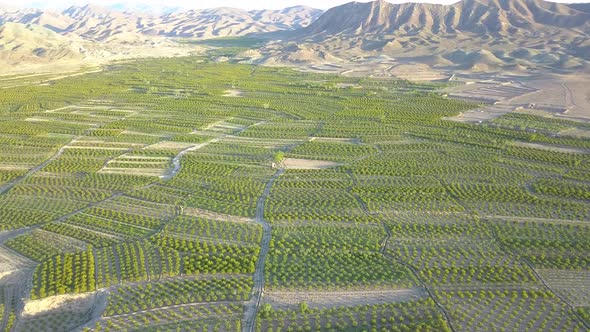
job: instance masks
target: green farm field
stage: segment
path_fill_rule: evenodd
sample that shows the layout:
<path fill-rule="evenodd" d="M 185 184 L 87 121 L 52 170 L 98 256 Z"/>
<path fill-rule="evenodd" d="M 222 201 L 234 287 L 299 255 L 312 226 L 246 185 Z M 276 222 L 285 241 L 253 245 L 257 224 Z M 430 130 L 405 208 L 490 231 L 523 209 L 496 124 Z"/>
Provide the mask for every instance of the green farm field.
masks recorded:
<path fill-rule="evenodd" d="M 481 106 L 443 96 L 444 83 L 418 83 L 389 79 L 356 78 L 226 62 L 221 64 L 204 57 L 121 61 L 100 71 L 39 84 L 0 88 L 0 331 L 528 331 L 588 331 L 590 323 L 590 139 L 561 136 L 560 131 L 589 130 L 588 123 L 511 113 L 475 125 L 446 119 Z M 230 48 L 246 47 L 238 41 L 227 40 Z"/>

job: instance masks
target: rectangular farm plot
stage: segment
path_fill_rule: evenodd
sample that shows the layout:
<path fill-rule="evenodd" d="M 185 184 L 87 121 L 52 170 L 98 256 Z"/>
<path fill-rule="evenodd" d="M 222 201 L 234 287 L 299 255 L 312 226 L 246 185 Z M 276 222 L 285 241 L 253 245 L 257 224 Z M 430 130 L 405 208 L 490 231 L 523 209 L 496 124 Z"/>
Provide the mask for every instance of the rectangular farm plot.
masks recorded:
<path fill-rule="evenodd" d="M 500 242 L 506 247 L 526 259 L 537 269 L 551 269 L 577 271 L 588 270 L 590 265 L 590 228 L 587 224 L 572 222 L 561 223 L 532 219 L 517 220 L 513 221 L 495 220 L 494 227 Z"/>
<path fill-rule="evenodd" d="M 289 170 L 280 177 L 272 188 L 271 194 L 267 202 L 267 206 L 264 217 L 272 223 L 284 221 L 320 221 L 348 223 L 353 222 L 370 223 L 375 221 L 363 211 L 362 205 L 350 191 L 353 185 L 353 181 L 347 173 L 337 170 L 327 169 L 323 170 Z"/>
<path fill-rule="evenodd" d="M 385 232 L 381 226 L 375 226 L 337 225 L 329 226 L 322 223 L 307 223 L 292 226 L 280 225 L 274 226 L 269 255 L 265 270 L 269 290 L 300 289 L 316 290 L 390 288 L 390 287 L 407 288 L 413 286 L 415 282 L 410 271 L 401 265 L 387 259 L 381 254 L 380 249 L 386 236 Z"/>
<path fill-rule="evenodd" d="M 547 331 L 584 331 L 585 327 L 569 308 L 556 299 L 555 295 L 551 292 L 537 289 L 515 288 L 495 289 L 484 289 L 479 290 L 435 291 L 435 295 L 448 312 L 452 323 L 458 331 L 481 331 L 486 330 L 503 331 L 524 331 L 528 330 Z"/>
<path fill-rule="evenodd" d="M 265 185 L 274 172 L 270 167 L 246 165 L 216 161 L 203 160 L 198 154 L 191 153 L 183 157 L 180 173 L 165 184 L 172 187 L 193 192 L 184 205 L 188 207 L 209 210 L 213 212 L 246 217 L 253 217 L 255 213 L 257 200 Z"/>
<path fill-rule="evenodd" d="M 274 310 L 298 309 L 303 302 L 310 308 L 318 309 L 327 308 L 351 306 L 387 304 L 392 303 L 424 299 L 428 297 L 428 293 L 421 287 L 402 289 L 355 290 L 345 291 L 347 290 L 326 291 L 308 290 L 292 291 L 288 290 L 284 291 L 279 291 L 265 292 L 264 298 L 264 302 L 270 304 Z"/>
<path fill-rule="evenodd" d="M 33 260 L 39 262 L 64 252 L 70 253 L 78 251 L 85 251 L 87 247 L 86 243 L 54 233 L 42 230 L 36 230 L 28 234 L 13 238 L 5 243 L 5 245 L 12 249 Z"/>
<path fill-rule="evenodd" d="M 204 130 L 215 133 L 231 135 L 239 133 L 244 130 L 249 126 L 242 123 L 237 123 L 229 121 L 220 121 L 215 123 L 207 125 Z"/>
<path fill-rule="evenodd" d="M 537 271 L 545 281 L 551 289 L 565 299 L 570 304 L 575 307 L 590 307 L 590 272 L 587 270 L 569 270 L 547 269 L 537 269 Z"/>
<path fill-rule="evenodd" d="M 106 317 L 128 314 L 135 312 L 155 309 L 163 307 L 178 306 L 192 303 L 242 301 L 247 300 L 253 285 L 252 279 L 248 277 L 231 277 L 201 278 L 186 277 L 182 278 L 172 278 L 155 281 L 147 285 L 143 284 L 134 284 L 118 287 L 110 294 L 108 304 L 103 314 Z"/>
<path fill-rule="evenodd" d="M 537 89 L 521 84 L 509 84 L 492 82 L 494 83 L 480 83 L 474 84 L 465 90 L 452 93 L 449 95 L 455 98 L 479 102 L 493 103 L 497 101 L 503 101 L 508 100 L 531 93 L 538 91 Z"/>
<path fill-rule="evenodd" d="M 136 312 L 129 314 L 119 315 L 103 318 L 96 325 L 94 331 L 104 331 L 102 327 L 122 331 L 133 331 L 138 332 L 145 331 L 146 326 L 156 326 L 160 329 L 170 330 L 207 331 L 215 330 L 236 331 L 240 329 L 243 312 L 243 305 L 240 303 L 232 303 L 224 304 L 191 304 L 168 308 L 150 310 L 143 312 Z"/>
<path fill-rule="evenodd" d="M 336 167 L 342 165 L 336 162 L 324 160 L 305 159 L 295 158 L 285 158 L 282 162 L 283 167 L 286 169 L 314 170 L 325 169 Z"/>
<path fill-rule="evenodd" d="M 262 239 L 262 229 L 258 224 L 251 222 L 241 222 L 229 220 L 212 220 L 198 217 L 180 216 L 167 224 L 158 234 L 151 237 L 151 241 L 159 246 L 174 249 L 181 253 L 182 261 L 182 271 L 187 274 L 216 273 L 234 274 L 239 273 L 254 273 L 254 265 L 260 251 L 260 243 Z"/>
<path fill-rule="evenodd" d="M 322 160 L 328 160 L 336 162 L 344 162 L 357 160 L 378 153 L 378 150 L 374 147 L 370 145 L 357 144 L 346 142 L 330 141 L 314 139 L 306 143 L 297 147 L 289 152 L 288 155 L 291 158 L 305 159 Z"/>
<path fill-rule="evenodd" d="M 373 304 L 352 306 L 340 306 L 318 309 L 301 309 L 275 310 L 271 307 L 260 311 L 257 318 L 261 322 L 255 331 L 265 331 L 276 330 L 280 331 L 301 328 L 313 331 L 335 330 L 342 331 L 376 330 L 381 331 L 448 331 L 449 327 L 442 313 L 431 299 L 427 298 L 417 300 L 383 304 Z"/>
<path fill-rule="evenodd" d="M 324 124 L 319 132 L 315 135 L 315 139 L 321 142 L 325 142 L 327 138 L 338 138 L 348 140 L 354 140 L 350 143 L 358 142 L 357 140 L 367 143 L 384 141 L 401 140 L 404 131 L 398 127 L 391 124 L 374 121 L 363 120 L 355 118 L 354 122 L 350 120 L 335 119 Z"/>
<path fill-rule="evenodd" d="M 552 134 L 556 134 L 566 130 L 577 128 L 590 129 L 590 125 L 579 122 L 535 115 L 518 113 L 509 113 L 492 120 L 491 123 L 503 127 L 538 131 Z"/>
<path fill-rule="evenodd" d="M 220 242 L 234 243 L 253 244 L 258 245 L 262 239 L 262 226 L 253 222 L 247 222 L 229 219 L 227 220 L 213 220 L 200 217 L 186 216 L 180 216 L 166 224 L 162 231 L 164 233 L 173 234 L 185 237 L 189 239 L 205 239 L 216 240 Z M 226 216 L 229 218 L 232 216 Z"/>
<path fill-rule="evenodd" d="M 124 155 L 107 162 L 100 172 L 114 174 L 124 174 L 141 176 L 158 177 L 164 176 L 172 166 L 172 157 L 168 156 L 155 156 L 133 155 Z"/>
<path fill-rule="evenodd" d="M 41 170 L 45 172 L 64 173 L 86 172 L 89 173 L 95 173 L 102 169 L 108 161 L 124 153 L 126 151 L 118 149 L 100 148 L 74 147 L 71 148 L 66 147 L 61 155 L 59 156 Z"/>
<path fill-rule="evenodd" d="M 106 209 L 139 215 L 151 218 L 166 219 L 170 218 L 176 214 L 176 206 L 147 200 L 135 198 L 130 196 L 124 195 L 101 203 L 100 207 Z"/>
<path fill-rule="evenodd" d="M 432 216 L 416 214 L 406 214 L 392 217 L 387 223 L 392 235 L 388 242 L 387 252 L 397 260 L 414 267 L 421 279 L 432 285 L 443 286 L 508 284 L 538 284 L 532 270 L 525 264 L 498 245 L 492 234 L 485 224 L 477 219 L 459 214 L 451 215 Z"/>
<path fill-rule="evenodd" d="M 399 211 L 422 211 L 427 210 L 452 212 L 463 211 L 463 207 L 449 194 L 441 182 L 433 176 L 385 176 L 357 175 L 358 181 L 358 185 L 351 191 L 356 194 L 366 203 L 369 210 L 374 212 Z"/>
<path fill-rule="evenodd" d="M 240 134 L 240 136 L 258 138 L 296 139 L 307 139 L 312 134 L 317 131 L 319 127 L 319 123 L 312 121 L 296 121 L 298 122 L 274 123 L 266 123 L 251 127 Z"/>
<path fill-rule="evenodd" d="M 255 269 L 255 264 L 261 248 L 257 245 L 231 242 L 204 238 L 185 236 L 173 233 L 159 233 L 150 239 L 152 242 L 161 247 L 172 249 L 180 253 L 182 258 L 182 273 L 187 274 L 205 274 L 212 273 L 235 274 L 246 274 L 253 273 Z"/>
<path fill-rule="evenodd" d="M 164 204 L 174 205 L 175 206 L 187 200 L 192 194 L 192 192 L 182 188 L 171 187 L 166 185 L 154 184 L 154 185 L 147 187 L 140 188 L 129 192 L 128 196 L 143 200 Z"/>
<path fill-rule="evenodd" d="M 23 227 L 30 226 L 52 221 L 63 213 L 68 213 L 76 210 L 86 205 L 84 202 L 74 202 L 66 200 L 46 199 L 31 200 L 29 196 L 4 196 L 0 198 L 0 218 L 2 222 L 0 225 L 0 229 L 5 230 L 17 229 Z"/>
<path fill-rule="evenodd" d="M 93 293 L 84 293 L 86 294 L 69 295 L 62 295 L 54 297 L 30 301 L 27 301 L 23 310 L 22 319 L 19 323 L 20 328 L 24 331 L 38 331 L 42 332 L 63 331 L 74 329 L 90 320 L 95 297 Z"/>

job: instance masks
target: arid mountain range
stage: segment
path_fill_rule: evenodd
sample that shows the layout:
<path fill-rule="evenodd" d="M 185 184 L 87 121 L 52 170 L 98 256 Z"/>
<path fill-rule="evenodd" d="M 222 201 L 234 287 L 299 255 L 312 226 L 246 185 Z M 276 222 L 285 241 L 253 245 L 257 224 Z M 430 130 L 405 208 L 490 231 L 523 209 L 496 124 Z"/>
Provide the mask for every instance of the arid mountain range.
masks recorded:
<path fill-rule="evenodd" d="M 367 3 L 353 2 L 325 11 L 300 6 L 277 10 L 248 11 L 230 8 L 182 11 L 159 15 L 108 9 L 95 6 L 72 7 L 62 12 L 0 8 L 0 61 L 10 65 L 80 59 L 121 58 L 154 53 L 161 56 L 183 55 L 192 52 L 185 44 L 178 43 L 179 38 L 201 39 L 234 36 L 256 36 L 269 42 L 260 50 L 244 52 L 241 56 L 247 61 L 266 64 L 309 65 L 358 62 L 377 57 L 385 57 L 401 63 L 418 63 L 437 68 L 483 71 L 507 70 L 520 71 L 538 70 L 567 71 L 588 69 L 590 61 L 590 4 L 564 4 L 533 0 L 464 0 L 452 5 L 442 5 L 419 3 L 393 4 L 380 0 Z"/>
<path fill-rule="evenodd" d="M 297 29 L 308 25 L 319 17 L 323 11 L 303 6 L 292 7 L 281 10 L 258 10 L 248 11 L 232 8 L 220 8 L 200 10 L 192 10 L 158 15 L 142 12 L 123 12 L 93 5 L 87 5 L 80 7 L 74 6 L 60 12 L 31 9 L 0 9 L 0 23 L 8 22 L 38 25 L 63 35 L 76 35 L 89 40 L 102 41 L 117 40 L 122 35 L 135 34 L 166 37 L 209 38 L 229 36 L 240 36 L 255 33 Z"/>
<path fill-rule="evenodd" d="M 178 42 L 187 39 L 201 39 L 248 35 L 301 28 L 308 25 L 319 17 L 323 11 L 303 6 L 292 7 L 281 10 L 260 10 L 248 11 L 231 8 L 221 8 L 175 12 L 159 15 L 142 12 L 124 12 L 98 6 L 87 5 L 81 7 L 73 6 L 61 12 L 46 10 L 0 7 L 0 68 L 11 68 L 35 65 L 50 64 L 56 62 L 74 64 L 78 62 L 94 63 L 123 58 L 149 56 L 166 56 L 187 55 L 198 51 L 198 47 L 190 46 Z"/>
<path fill-rule="evenodd" d="M 486 71 L 500 69 L 525 70 L 529 68 L 571 69 L 585 67 L 590 59 L 590 4 L 569 5 L 535 0 L 464 0 L 452 5 L 440 5 L 417 3 L 391 4 L 382 0 L 369 3 L 350 3 L 329 10 L 308 27 L 284 34 L 281 44 L 268 46 L 264 53 L 268 57 L 262 61 L 318 61 L 322 59 L 326 62 L 372 56 L 387 56 L 400 60 L 419 62 L 434 66 Z"/>

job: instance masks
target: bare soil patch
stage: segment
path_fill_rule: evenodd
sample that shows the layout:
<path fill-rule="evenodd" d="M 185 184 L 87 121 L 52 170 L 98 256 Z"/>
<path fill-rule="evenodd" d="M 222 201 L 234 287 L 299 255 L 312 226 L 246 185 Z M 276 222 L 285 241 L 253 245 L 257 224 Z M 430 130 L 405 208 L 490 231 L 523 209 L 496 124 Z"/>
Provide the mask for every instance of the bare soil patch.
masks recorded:
<path fill-rule="evenodd" d="M 60 311 L 77 312 L 83 313 L 88 311 L 92 306 L 94 299 L 94 293 L 86 293 L 82 294 L 68 294 L 48 297 L 43 299 L 30 301 L 26 302 L 23 312 L 24 317 L 36 315 L 45 312 L 58 310 Z"/>
<path fill-rule="evenodd" d="M 0 164 L 0 170 L 6 170 L 10 171 L 13 170 L 26 170 L 30 168 L 30 167 L 23 165 L 5 164 Z"/>
<path fill-rule="evenodd" d="M 495 106 L 484 107 L 462 113 L 458 115 L 453 117 L 444 118 L 448 120 L 461 122 L 468 123 L 480 123 L 486 121 L 491 120 L 511 112 L 514 111 L 515 107 L 508 105 L 493 105 Z"/>
<path fill-rule="evenodd" d="M 360 144 L 361 140 L 357 138 L 346 138 L 328 137 L 314 137 L 310 140 L 314 141 L 327 142 L 336 142 L 345 143 Z"/>
<path fill-rule="evenodd" d="M 4 247 L 0 246 L 0 279 L 4 276 L 8 275 L 18 270 L 33 266 L 33 262 L 11 250 Z"/>
<path fill-rule="evenodd" d="M 106 147 L 86 146 L 67 146 L 64 148 L 71 149 L 80 149 L 99 150 L 107 150 L 120 151 L 124 151 L 130 149 L 127 147 Z"/>
<path fill-rule="evenodd" d="M 283 162 L 286 169 L 324 169 L 339 166 L 343 164 L 335 162 L 330 161 L 316 160 L 307 159 L 285 158 Z"/>
<path fill-rule="evenodd" d="M 166 171 L 165 169 L 157 169 L 135 168 L 104 168 L 98 172 L 100 173 L 115 174 L 124 174 L 131 175 L 146 176 L 159 177 L 165 175 Z"/>
<path fill-rule="evenodd" d="M 224 91 L 224 95 L 221 96 L 228 97 L 242 97 L 244 94 L 244 92 L 240 90 L 230 89 Z"/>
<path fill-rule="evenodd" d="M 147 149 L 145 150 L 156 149 L 177 150 L 183 150 L 188 148 L 194 145 L 195 144 L 190 143 L 178 142 L 168 141 L 164 141 L 166 142 L 162 142 L 156 143 L 145 148 Z"/>
<path fill-rule="evenodd" d="M 340 89 L 351 88 L 363 88 L 357 84 L 345 83 L 339 83 L 335 85 L 337 86 L 336 87 Z"/>
<path fill-rule="evenodd" d="M 169 161 L 170 157 L 149 156 L 134 155 L 124 155 L 119 157 L 122 159 L 135 159 L 156 160 Z"/>
<path fill-rule="evenodd" d="M 223 221 L 238 222 L 249 222 L 254 223 L 255 219 L 243 217 L 217 213 L 206 210 L 196 208 L 188 207 L 183 208 L 183 214 L 191 216 L 202 217 L 207 219 Z"/>
<path fill-rule="evenodd" d="M 564 297 L 572 306 L 586 306 L 590 305 L 590 284 L 590 271 L 582 270 L 568 270 L 546 269 L 538 269 L 537 271 L 547 283 L 551 289 Z"/>
<path fill-rule="evenodd" d="M 449 80 L 450 75 L 439 71 L 434 69 L 430 66 L 425 64 L 417 64 L 403 64 L 397 65 L 392 67 L 389 71 L 392 75 L 399 78 L 408 80 L 413 81 L 426 81 Z"/>

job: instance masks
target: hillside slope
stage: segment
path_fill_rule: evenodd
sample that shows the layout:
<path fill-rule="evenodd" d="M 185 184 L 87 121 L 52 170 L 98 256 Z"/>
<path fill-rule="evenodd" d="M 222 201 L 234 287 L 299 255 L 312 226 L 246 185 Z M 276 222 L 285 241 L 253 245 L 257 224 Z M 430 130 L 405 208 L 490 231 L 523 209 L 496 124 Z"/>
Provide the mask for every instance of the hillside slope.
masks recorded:
<path fill-rule="evenodd" d="M 296 29 L 307 26 L 320 16 L 323 11 L 303 6 L 292 7 L 279 10 L 258 10 L 248 11 L 232 8 L 220 8 L 175 12 L 159 15 L 143 12 L 119 11 L 104 7 L 89 5 L 83 6 L 73 6 L 61 12 L 36 10 L 30 9 L 0 8 L 0 22 L 11 22 L 25 24 L 35 24 L 65 35 L 77 35 L 86 39 L 104 41 L 120 38 L 118 35 L 126 36 L 138 34 L 142 35 L 192 38 L 207 38 L 229 36 L 240 36 L 252 33 L 257 33 Z"/>
<path fill-rule="evenodd" d="M 345 59 L 383 55 L 427 63 L 434 66 L 445 66 L 473 70 L 523 69 L 530 68 L 571 69 L 585 67 L 590 59 L 590 10 L 587 4 L 570 5 L 547 2 L 540 0 L 464 0 L 452 5 L 416 3 L 391 4 L 382 0 L 366 3 L 353 2 L 330 9 L 311 25 L 285 36 L 290 43 L 275 44 L 266 49 L 266 61 L 284 60 L 294 45 L 316 53 L 322 53 Z"/>

